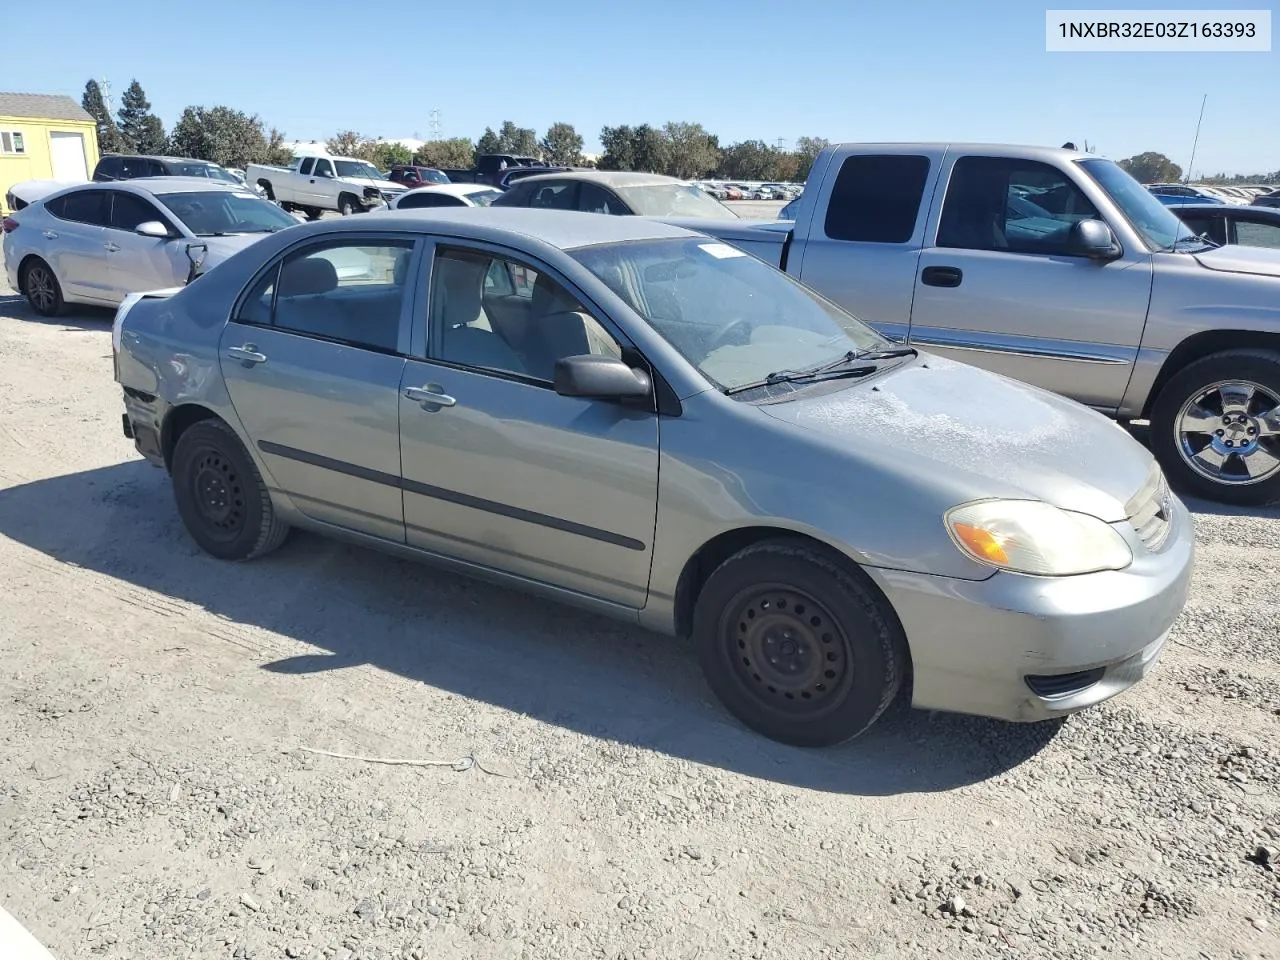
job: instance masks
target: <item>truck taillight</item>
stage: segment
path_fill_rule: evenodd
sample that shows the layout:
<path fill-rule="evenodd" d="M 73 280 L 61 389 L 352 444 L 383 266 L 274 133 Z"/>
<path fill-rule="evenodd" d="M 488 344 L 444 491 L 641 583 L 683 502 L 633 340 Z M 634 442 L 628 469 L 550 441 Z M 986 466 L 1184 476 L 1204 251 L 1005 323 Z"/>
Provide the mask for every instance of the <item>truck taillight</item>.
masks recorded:
<path fill-rule="evenodd" d="M 11 217 L 4 217 L 0 222 L 0 229 L 2 229 L 3 233 L 7 234 L 15 230 L 19 227 L 19 223 Z"/>

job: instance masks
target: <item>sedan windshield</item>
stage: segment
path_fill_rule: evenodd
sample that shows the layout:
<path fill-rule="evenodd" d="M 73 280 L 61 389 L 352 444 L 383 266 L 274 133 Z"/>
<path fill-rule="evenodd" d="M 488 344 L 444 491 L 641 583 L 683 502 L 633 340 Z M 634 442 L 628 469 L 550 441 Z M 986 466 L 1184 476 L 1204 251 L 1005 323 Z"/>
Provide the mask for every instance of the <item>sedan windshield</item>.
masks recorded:
<path fill-rule="evenodd" d="M 868 326 L 778 270 L 732 246 L 703 237 L 594 245 L 569 252 L 650 324 L 673 347 L 719 388 L 730 390 L 762 381 L 775 371 L 807 369 L 840 361 L 849 355 L 883 349 L 889 344 Z"/>
<path fill-rule="evenodd" d="M 1080 160 L 1080 166 L 1104 190 L 1145 242 L 1152 250 L 1173 251 L 1178 242 L 1196 236 L 1163 203 L 1114 162 L 1100 159 Z"/>
<path fill-rule="evenodd" d="M 619 186 L 614 188 L 635 213 L 642 216 L 657 216 L 726 219 L 736 218 L 736 214 L 700 188 L 691 185 L 679 184 L 656 183 L 630 186 Z"/>
<path fill-rule="evenodd" d="M 339 160 L 335 162 L 338 177 L 349 177 L 375 179 L 377 180 L 384 179 L 383 175 L 378 169 L 368 162 L 358 161 Z"/>
<path fill-rule="evenodd" d="M 496 190 L 484 190 L 466 194 L 467 199 L 477 206 L 489 206 L 498 197 L 502 195 L 502 191 Z"/>
<path fill-rule="evenodd" d="M 207 190 L 199 192 L 164 194 L 156 198 L 176 216 L 196 236 L 218 236 L 241 233 L 268 233 L 295 225 L 299 222 L 275 204 L 246 193 L 229 190 Z"/>

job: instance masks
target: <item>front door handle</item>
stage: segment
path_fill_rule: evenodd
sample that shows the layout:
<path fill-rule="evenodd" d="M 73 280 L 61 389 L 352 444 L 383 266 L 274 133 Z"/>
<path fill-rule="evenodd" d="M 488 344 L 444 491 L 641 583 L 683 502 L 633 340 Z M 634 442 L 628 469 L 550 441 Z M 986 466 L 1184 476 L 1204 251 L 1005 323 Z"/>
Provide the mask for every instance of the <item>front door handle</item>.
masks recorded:
<path fill-rule="evenodd" d="M 956 287 L 960 285 L 962 280 L 962 272 L 959 268 L 947 266 L 930 266 L 923 269 L 920 280 L 926 285 L 941 287 Z"/>
<path fill-rule="evenodd" d="M 43 231 L 43 236 L 47 239 L 57 239 L 59 235 L 55 231 L 49 230 Z"/>
<path fill-rule="evenodd" d="M 112 241 L 108 241 L 104 243 L 104 248 L 109 252 L 118 252 L 121 248 Z"/>
<path fill-rule="evenodd" d="M 257 351 L 257 346 L 251 343 L 247 343 L 238 347 L 231 347 L 227 349 L 227 354 L 232 358 L 241 361 L 246 365 L 251 365 L 263 363 L 267 361 L 267 356 Z"/>
<path fill-rule="evenodd" d="M 404 390 L 405 398 L 421 403 L 425 406 L 444 407 L 451 407 L 457 404 L 456 399 L 443 393 L 443 389 L 438 384 L 428 384 L 421 387 L 409 387 Z"/>

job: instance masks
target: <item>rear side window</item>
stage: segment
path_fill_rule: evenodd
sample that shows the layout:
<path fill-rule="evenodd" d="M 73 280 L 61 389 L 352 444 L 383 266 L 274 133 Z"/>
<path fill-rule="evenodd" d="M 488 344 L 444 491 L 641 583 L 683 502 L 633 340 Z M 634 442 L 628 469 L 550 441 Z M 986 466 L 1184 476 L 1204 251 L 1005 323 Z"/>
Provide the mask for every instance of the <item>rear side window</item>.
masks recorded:
<path fill-rule="evenodd" d="M 913 235 L 931 163 L 927 157 L 914 155 L 868 155 L 848 157 L 843 163 L 837 176 L 828 205 L 824 228 L 826 236 L 835 240 L 889 243 L 906 243 Z"/>
<path fill-rule="evenodd" d="M 397 209 L 461 206 L 465 205 L 458 197 L 436 193 L 428 193 L 404 197 L 397 205 Z"/>
<path fill-rule="evenodd" d="M 108 218 L 108 196 L 104 190 L 88 190 L 69 194 L 61 198 L 54 204 L 46 205 L 50 212 L 61 219 L 98 226 L 105 226 Z"/>

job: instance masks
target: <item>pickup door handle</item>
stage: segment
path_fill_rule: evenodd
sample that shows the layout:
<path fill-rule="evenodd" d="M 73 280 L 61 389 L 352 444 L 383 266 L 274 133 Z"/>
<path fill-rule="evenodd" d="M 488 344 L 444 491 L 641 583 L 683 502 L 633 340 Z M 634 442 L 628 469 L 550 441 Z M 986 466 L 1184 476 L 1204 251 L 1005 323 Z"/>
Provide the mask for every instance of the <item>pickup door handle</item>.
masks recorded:
<path fill-rule="evenodd" d="M 960 285 L 962 280 L 962 271 L 958 268 L 946 266 L 930 266 L 923 269 L 920 280 L 926 285 L 941 287 L 956 287 Z"/>
<path fill-rule="evenodd" d="M 227 349 L 227 354 L 232 358 L 241 361 L 246 365 L 251 365 L 263 363 L 267 361 L 266 355 L 257 351 L 256 345 L 248 343 L 238 347 L 231 347 Z"/>
<path fill-rule="evenodd" d="M 445 407 L 451 407 L 457 404 L 456 399 L 443 393 L 442 388 L 435 384 L 429 384 L 422 387 L 409 387 L 404 390 L 405 397 L 428 406 Z"/>

